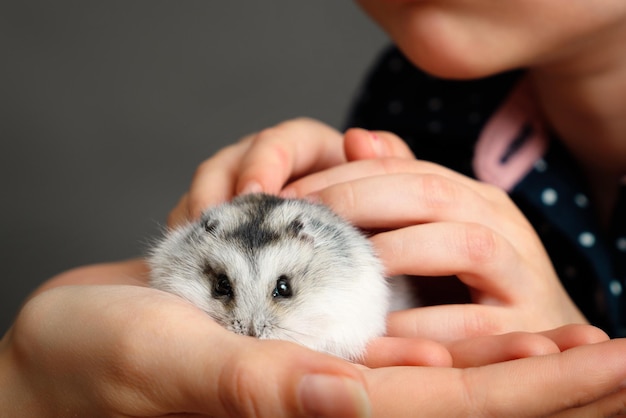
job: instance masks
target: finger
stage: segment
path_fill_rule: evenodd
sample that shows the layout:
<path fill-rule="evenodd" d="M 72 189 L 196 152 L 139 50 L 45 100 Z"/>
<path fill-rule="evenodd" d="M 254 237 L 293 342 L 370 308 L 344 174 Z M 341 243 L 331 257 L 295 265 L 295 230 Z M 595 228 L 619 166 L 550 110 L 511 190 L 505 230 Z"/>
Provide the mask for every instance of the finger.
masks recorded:
<path fill-rule="evenodd" d="M 407 310 L 392 312 L 388 315 L 387 335 L 394 337 L 411 338 L 424 338 L 447 343 L 459 340 L 489 335 L 501 334 L 514 331 L 511 327 L 513 323 L 509 310 L 503 307 L 472 304 L 465 304 L 461 305 L 450 305 L 423 307 Z"/>
<path fill-rule="evenodd" d="M 347 160 L 352 161 L 367 159 L 386 157 L 390 157 L 409 158 L 414 159 L 414 155 L 405 142 L 393 133 L 382 131 L 370 131 L 358 128 L 351 128 L 344 133 L 344 149 Z"/>
<path fill-rule="evenodd" d="M 243 156 L 250 146 L 251 138 L 249 137 L 237 143 L 229 146 L 222 149 L 211 158 L 200 164 L 196 170 L 193 177 L 188 194 L 187 203 L 188 207 L 186 211 L 183 209 L 177 212 L 184 218 L 186 214 L 192 219 L 198 218 L 204 210 L 211 206 L 230 200 L 234 196 L 235 190 L 235 185 L 240 167 L 240 162 Z"/>
<path fill-rule="evenodd" d="M 320 170 L 341 163 L 345 161 L 340 133 L 327 125 L 311 119 L 302 118 L 288 121 L 262 131 L 255 135 L 248 151 L 240 163 L 240 174 L 237 179 L 235 187 L 236 194 L 248 192 L 255 192 L 278 193 L 289 180 L 310 172 Z"/>
<path fill-rule="evenodd" d="M 570 324 L 554 329 L 541 332 L 541 334 L 549 338 L 556 343 L 561 351 L 564 351 L 578 346 L 599 343 L 609 339 L 608 335 L 600 329 L 593 326 L 581 324 Z"/>
<path fill-rule="evenodd" d="M 517 314 L 506 307 L 502 306 L 470 304 L 430 306 L 392 312 L 388 315 L 387 324 L 387 336 L 402 338 L 424 338 L 452 344 L 459 340 L 510 333 L 522 329 L 533 332 L 554 342 L 561 352 L 581 345 L 592 344 L 604 341 L 608 338 L 604 332 L 592 326 L 580 324 L 568 325 L 556 328 L 560 324 L 554 325 L 541 324 L 534 320 L 526 321 Z M 551 326 L 555 329 L 544 331 Z M 522 353 L 517 357 L 525 357 Z M 527 349 L 523 345 L 521 350 Z"/>
<path fill-rule="evenodd" d="M 432 340 L 413 338 L 415 339 L 384 337 L 373 340 L 368 346 L 367 351 L 364 359 L 363 364 L 371 368 L 398 366 L 423 366 L 450 367 L 452 364 L 452 359 L 448 351 L 445 346 Z"/>
<path fill-rule="evenodd" d="M 483 294 L 475 292 L 474 297 L 476 303 L 501 304 L 510 304 L 527 293 L 535 290 L 533 283 L 520 283 L 525 275 L 525 267 L 515 249 L 510 242 L 494 231 L 479 224 L 448 222 L 439 222 L 413 226 L 376 234 L 370 238 L 377 252 L 383 261 L 388 276 L 402 275 L 429 276 L 446 276 L 455 275 L 467 286 L 490 297 L 489 301 L 477 300 Z M 526 286 L 524 292 L 518 291 L 522 285 Z"/>
<path fill-rule="evenodd" d="M 451 220 L 459 222 L 475 222 L 501 229 L 502 217 L 499 213 L 495 213 L 493 206 L 477 192 L 464 184 L 437 174 L 399 174 L 379 175 L 356 179 L 348 182 L 340 182 L 315 193 L 314 198 L 318 199 L 329 206 L 337 213 L 357 225 L 365 229 L 394 228 L 420 223 Z"/>
<path fill-rule="evenodd" d="M 449 343 L 447 346 L 453 359 L 453 365 L 460 368 L 473 367 L 528 357 L 551 354 L 560 352 L 559 348 L 555 342 L 549 338 L 540 334 L 516 332 L 499 335 L 485 336 L 459 340 Z"/>
<path fill-rule="evenodd" d="M 336 166 L 320 172 L 311 174 L 290 184 L 286 188 L 292 196 L 303 197 L 336 184 L 348 182 L 363 178 L 395 174 L 437 175 L 473 189 L 487 199 L 494 200 L 501 198 L 503 192 L 492 186 L 478 182 L 445 167 L 427 161 L 404 158 L 391 158 L 391 157 L 356 161 Z"/>
<path fill-rule="evenodd" d="M 194 391 L 199 401 L 200 410 L 215 416 L 250 417 L 319 416 L 335 416 L 358 417 L 367 416 L 370 406 L 360 373 L 355 366 L 341 360 L 310 351 L 294 344 L 278 341 L 263 341 L 255 340 L 251 342 L 237 342 L 237 349 L 229 344 L 232 354 L 222 367 L 217 375 L 211 370 L 216 381 L 214 394 L 207 396 L 207 381 L 212 378 L 205 369 L 199 377 Z M 215 408 L 214 399 L 220 399 L 219 409 Z M 238 337 L 237 339 L 251 340 L 251 337 Z"/>

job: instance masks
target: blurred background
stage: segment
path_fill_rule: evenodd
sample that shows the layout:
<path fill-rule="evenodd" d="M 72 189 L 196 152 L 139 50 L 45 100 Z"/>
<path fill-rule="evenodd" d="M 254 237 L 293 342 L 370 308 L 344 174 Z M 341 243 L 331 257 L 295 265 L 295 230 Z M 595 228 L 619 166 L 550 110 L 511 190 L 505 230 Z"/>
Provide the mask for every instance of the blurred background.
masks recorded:
<path fill-rule="evenodd" d="M 0 336 L 7 329 L 24 299 L 36 286 L 57 273 L 76 266 L 143 255 L 149 239 L 157 235 L 169 212 L 189 183 L 196 166 L 220 148 L 252 132 L 292 117 L 310 116 L 341 128 L 349 105 L 369 67 L 388 39 L 350 0 L 322 0 L 299 2 L 291 0 L 221 2 L 213 1 L 79 1 L 15 0 L 0 4 L 0 258 Z"/>

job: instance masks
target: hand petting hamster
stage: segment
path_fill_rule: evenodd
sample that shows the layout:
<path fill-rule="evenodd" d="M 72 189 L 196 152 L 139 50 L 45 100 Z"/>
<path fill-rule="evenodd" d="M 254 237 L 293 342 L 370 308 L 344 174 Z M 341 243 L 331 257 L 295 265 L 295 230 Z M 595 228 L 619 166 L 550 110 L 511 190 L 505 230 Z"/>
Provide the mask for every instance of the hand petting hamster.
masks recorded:
<path fill-rule="evenodd" d="M 265 339 L 287 340 L 353 361 L 361 358 L 369 341 L 384 334 L 387 314 L 392 307 L 407 307 L 415 303 L 403 278 L 395 278 L 392 287 L 384 276 L 383 268 L 368 239 L 358 230 L 323 205 L 296 199 L 284 199 L 264 194 L 251 194 L 235 198 L 232 202 L 211 208 L 198 220 L 169 231 L 151 251 L 149 261 L 151 268 L 150 286 L 175 294 L 193 303 L 227 329 L 239 334 Z"/>

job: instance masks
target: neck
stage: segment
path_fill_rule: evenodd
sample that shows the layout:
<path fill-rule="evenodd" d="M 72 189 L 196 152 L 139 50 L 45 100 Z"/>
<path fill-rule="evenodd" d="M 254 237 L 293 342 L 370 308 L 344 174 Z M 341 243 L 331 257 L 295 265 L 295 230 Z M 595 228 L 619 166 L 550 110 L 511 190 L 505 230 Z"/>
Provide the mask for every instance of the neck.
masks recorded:
<path fill-rule="evenodd" d="M 620 177 L 626 175 L 626 54 L 624 54 L 624 39 L 626 39 L 626 23 L 612 28 L 577 46 L 570 51 L 566 51 L 557 59 L 538 66 L 529 71 L 529 77 L 534 89 L 534 93 L 548 125 L 562 140 L 582 166 L 587 175 L 591 190 L 595 190 L 599 196 L 591 196 L 600 203 L 601 218 L 605 218 L 610 211 Z"/>
<path fill-rule="evenodd" d="M 626 54 L 624 54 L 624 39 L 626 39 L 626 24 L 594 42 L 590 40 L 573 52 L 556 61 L 539 66 L 530 71 L 530 78 L 535 90 L 535 94 L 548 125 L 554 130 L 583 165 L 618 176 L 626 174 Z"/>

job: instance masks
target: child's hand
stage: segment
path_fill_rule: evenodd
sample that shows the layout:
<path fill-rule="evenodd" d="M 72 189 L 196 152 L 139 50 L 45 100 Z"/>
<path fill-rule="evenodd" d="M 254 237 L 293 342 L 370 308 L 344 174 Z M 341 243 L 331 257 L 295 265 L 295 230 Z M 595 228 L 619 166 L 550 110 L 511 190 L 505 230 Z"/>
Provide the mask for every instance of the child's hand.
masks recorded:
<path fill-rule="evenodd" d="M 604 331 L 589 325 L 573 324 L 546 331 L 536 333 L 524 332 L 513 332 L 504 334 L 465 338 L 443 344 L 423 338 L 380 337 L 370 342 L 363 364 L 372 368 L 399 366 L 450 366 L 458 368 L 476 367 L 523 358 L 559 353 L 578 346 L 598 343 L 609 339 Z"/>
<path fill-rule="evenodd" d="M 188 193 L 184 195 L 169 217 L 168 225 L 175 225 L 189 218 L 194 219 L 207 207 L 226 201 L 241 193 L 256 192 L 278 193 L 289 179 L 321 170 L 345 162 L 341 134 L 332 128 L 322 123 L 311 119 L 302 118 L 284 122 L 246 137 L 238 142 L 223 149 L 202 163 L 196 170 Z"/>
<path fill-rule="evenodd" d="M 371 239 L 383 259 L 389 275 L 444 276 L 455 275 L 470 288 L 473 304 L 436 306 L 394 313 L 389 319 L 389 333 L 393 336 L 421 337 L 445 341 L 481 335 L 498 334 L 513 331 L 541 331 L 572 323 L 585 323 L 585 319 L 564 290 L 539 239 L 531 226 L 505 193 L 497 188 L 471 179 L 433 163 L 403 158 L 386 158 L 347 163 L 300 179 L 286 187 L 285 193 L 300 196 L 312 195 L 361 228 L 377 232 Z"/>
<path fill-rule="evenodd" d="M 229 200 L 240 193 L 253 192 L 279 193 L 288 182 L 303 176 L 353 160 L 386 156 L 413 157 L 405 143 L 396 137 L 383 133 L 370 132 L 360 129 L 350 129 L 345 135 L 322 123 L 311 119 L 301 118 L 284 122 L 246 137 L 237 143 L 223 149 L 200 165 L 196 171 L 188 193 L 185 194 L 170 215 L 168 222 L 170 226 L 198 217 L 203 210 L 210 206 Z"/>
<path fill-rule="evenodd" d="M 318 197 L 361 228 L 386 231 L 373 237 L 391 275 L 406 274 L 429 276 L 456 275 L 471 288 L 474 304 L 432 307 L 391 315 L 390 333 L 401 336 L 423 336 L 440 340 L 454 340 L 458 338 L 520 330 L 539 331 L 585 320 L 562 287 L 534 230 L 504 192 L 434 164 L 415 160 L 405 144 L 393 134 L 352 129 L 344 135 L 322 123 L 308 119 L 295 119 L 265 130 L 221 151 L 198 168 L 190 189 L 170 216 L 170 225 L 198 216 L 206 207 L 228 199 L 239 193 L 260 191 L 298 197 L 319 191 Z"/>

